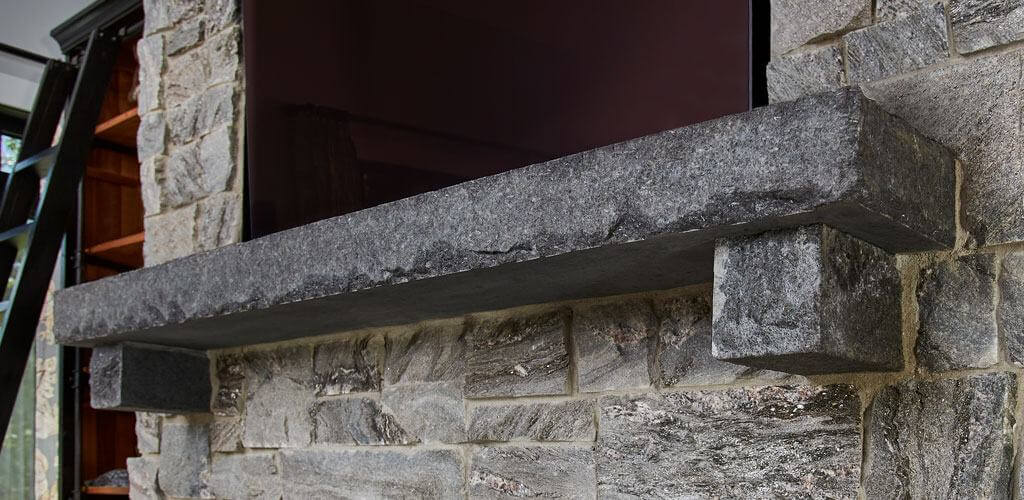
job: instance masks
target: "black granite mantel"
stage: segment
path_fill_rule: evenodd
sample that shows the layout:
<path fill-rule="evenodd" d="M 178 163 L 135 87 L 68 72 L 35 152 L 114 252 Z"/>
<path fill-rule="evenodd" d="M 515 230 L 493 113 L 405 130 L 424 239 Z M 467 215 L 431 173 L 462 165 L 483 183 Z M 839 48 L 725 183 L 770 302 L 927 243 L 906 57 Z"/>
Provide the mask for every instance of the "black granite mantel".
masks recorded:
<path fill-rule="evenodd" d="M 875 105 L 856 90 L 845 89 L 653 135 L 481 179 L 186 258 L 59 291 L 55 300 L 55 333 L 59 343 L 91 347 L 126 341 L 201 349 L 260 343 L 337 332 L 353 328 L 407 323 L 521 305 L 666 288 L 711 281 L 714 242 L 717 238 L 821 222 L 894 253 L 950 247 L 954 240 L 954 159 L 950 152 Z"/>

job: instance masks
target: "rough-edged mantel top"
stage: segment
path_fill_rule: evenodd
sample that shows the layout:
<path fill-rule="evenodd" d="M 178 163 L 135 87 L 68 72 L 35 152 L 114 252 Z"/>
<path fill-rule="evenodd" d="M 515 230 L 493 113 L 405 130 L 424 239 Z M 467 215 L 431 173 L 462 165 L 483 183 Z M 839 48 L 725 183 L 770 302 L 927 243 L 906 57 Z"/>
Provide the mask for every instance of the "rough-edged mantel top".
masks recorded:
<path fill-rule="evenodd" d="M 208 348 L 257 343 L 330 333 L 361 327 L 396 324 L 535 303 L 674 287 L 712 280 L 713 243 L 716 238 L 820 221 L 893 252 L 949 247 L 954 241 L 954 158 L 945 148 L 921 135 L 852 89 L 844 89 L 648 136 L 454 186 L 197 255 L 59 291 L 55 304 L 55 333 L 60 343 L 92 347 L 124 340 L 185 347 Z"/>

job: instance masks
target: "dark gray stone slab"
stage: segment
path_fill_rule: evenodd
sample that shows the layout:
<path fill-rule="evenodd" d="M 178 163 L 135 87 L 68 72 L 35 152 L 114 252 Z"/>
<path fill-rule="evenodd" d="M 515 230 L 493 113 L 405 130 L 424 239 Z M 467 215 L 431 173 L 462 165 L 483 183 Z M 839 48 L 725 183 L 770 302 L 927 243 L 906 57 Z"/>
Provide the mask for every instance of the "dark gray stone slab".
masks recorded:
<path fill-rule="evenodd" d="M 332 450 L 286 450 L 279 454 L 285 499 L 336 498 L 426 498 L 437 499 L 460 498 L 464 495 L 464 483 L 462 454 L 457 450 L 397 451 L 380 449 L 368 451 Z"/>
<path fill-rule="evenodd" d="M 785 53 L 809 42 L 823 39 L 870 24 L 872 20 L 872 0 L 835 0 L 829 1 L 771 0 L 771 45 L 773 55 Z"/>
<path fill-rule="evenodd" d="M 212 412 L 217 415 L 228 416 L 238 415 L 241 411 L 244 400 L 245 382 L 245 370 L 242 355 L 235 353 L 224 353 L 216 356 L 214 361 L 216 380 L 216 388 L 211 405 Z"/>
<path fill-rule="evenodd" d="M 917 288 L 919 323 L 915 353 L 919 364 L 931 371 L 941 371 L 990 367 L 998 362 L 998 334 L 995 311 L 996 305 L 996 256 L 992 254 L 977 254 L 960 257 L 954 260 L 941 262 L 922 270 Z"/>
<path fill-rule="evenodd" d="M 953 156 L 851 89 L 813 96 L 589 151 L 443 189 L 261 238 L 60 291 L 56 296 L 55 333 L 62 344 L 93 345 L 124 339 L 207 348 L 249 344 L 332 333 L 361 327 L 400 324 L 522 305 L 676 287 L 710 281 L 714 239 L 821 221 L 891 251 L 938 249 L 954 242 Z"/>
<path fill-rule="evenodd" d="M 1024 156 L 1022 152 L 1020 104 L 1022 97 L 1022 51 L 1016 51 L 997 55 L 959 60 L 957 64 L 942 67 L 864 86 L 865 93 L 889 111 L 903 118 L 924 135 L 936 139 L 957 152 L 963 171 L 961 199 L 962 223 L 972 242 L 979 246 L 1024 241 L 1024 187 Z M 923 192 L 914 196 L 928 196 Z"/>
<path fill-rule="evenodd" d="M 137 457 L 127 458 L 126 464 L 129 477 L 129 495 L 131 500 L 163 500 L 163 495 L 159 488 L 157 481 L 160 460 L 159 457 L 151 456 L 146 457 Z"/>
<path fill-rule="evenodd" d="M 632 396 L 606 396 L 600 400 L 600 417 L 597 452 L 597 477 L 600 498 L 855 498 L 859 487 L 861 453 L 860 428 L 860 402 L 854 386 L 836 385 L 823 387 L 767 387 L 719 391 L 667 393 Z"/>
<path fill-rule="evenodd" d="M 195 422 L 185 423 L 164 423 L 162 435 L 162 448 L 159 457 L 159 472 L 157 478 L 160 489 L 166 494 L 173 497 L 193 498 L 209 496 L 207 480 L 210 472 L 210 455 L 209 428 L 206 423 Z"/>
<path fill-rule="evenodd" d="M 460 443 L 465 441 L 465 416 L 466 412 L 462 380 L 445 382 L 425 382 L 404 384 L 386 387 L 381 394 L 381 400 L 387 411 L 393 415 L 401 427 L 411 436 L 417 440 L 426 443 Z"/>
<path fill-rule="evenodd" d="M 1019 366 L 1024 366 L 1024 252 L 1009 252 L 1003 257 L 999 281 L 1000 299 L 997 313 L 1007 352 L 1010 361 Z"/>
<path fill-rule="evenodd" d="M 384 340 L 378 335 L 366 335 L 317 345 L 314 351 L 315 387 L 318 396 L 345 394 L 352 392 L 380 391 L 381 386 L 381 377 L 384 352 Z"/>
<path fill-rule="evenodd" d="M 770 61 L 766 69 L 769 101 L 773 103 L 792 100 L 811 94 L 837 89 L 843 85 L 844 73 L 841 49 L 837 44 L 822 47 L 778 57 Z"/>
<path fill-rule="evenodd" d="M 654 301 L 654 309 L 659 321 L 657 333 L 657 349 L 655 367 L 655 383 L 660 387 L 683 386 L 702 386 L 728 384 L 745 379 L 757 379 L 765 381 L 786 381 L 790 383 L 802 382 L 804 378 L 784 373 L 757 369 L 716 359 L 712 354 L 712 314 L 710 290 L 706 289 L 694 294 L 661 298 Z"/>
<path fill-rule="evenodd" d="M 247 388 L 242 440 L 245 448 L 275 448 L 308 446 L 311 441 L 313 428 L 309 413 L 313 406 L 315 397 L 312 379 L 312 349 L 308 346 L 296 346 L 263 351 L 252 351 L 245 353 Z"/>
<path fill-rule="evenodd" d="M 890 499 L 915 498 L 1010 498 L 1010 490 L 1013 450 L 1013 427 L 1017 388 L 1016 377 L 1009 373 L 990 373 L 958 379 L 927 381 L 906 381 L 883 389 L 873 400 L 867 425 L 864 487 L 867 498 Z"/>
<path fill-rule="evenodd" d="M 97 409 L 133 411 L 151 411 L 169 413 L 209 413 L 211 392 L 210 377 L 210 362 L 205 352 L 128 343 L 93 348 L 90 366 L 91 406 Z"/>
<path fill-rule="evenodd" d="M 528 441 L 593 441 L 595 437 L 595 409 L 593 401 L 567 401 L 555 403 L 543 403 L 503 404 L 480 406 L 473 408 L 470 413 L 467 432 L 469 440 L 481 442 Z"/>
<path fill-rule="evenodd" d="M 209 489 L 214 498 L 268 500 L 277 500 L 281 498 L 282 492 L 278 471 L 273 454 L 246 454 L 244 455 L 218 455 L 213 458 Z"/>
<path fill-rule="evenodd" d="M 314 444 L 390 445 L 405 445 L 417 442 L 416 438 L 410 435 L 397 421 L 393 415 L 384 411 L 378 402 L 368 398 L 355 397 L 349 398 L 320 401 L 315 404 L 310 413 L 314 427 Z"/>
<path fill-rule="evenodd" d="M 943 3 L 935 3 L 904 16 L 900 16 L 863 29 L 846 34 L 843 38 L 846 47 L 848 78 L 851 83 L 872 81 L 907 72 L 933 64 L 947 58 L 949 54 L 945 10 Z"/>
<path fill-rule="evenodd" d="M 871 245 L 822 225 L 768 232 L 755 236 L 723 240 L 716 251 L 712 351 L 716 358 L 758 368 L 801 374 L 835 373 L 853 371 L 894 371 L 902 369 L 900 279 L 894 257 Z"/>
<path fill-rule="evenodd" d="M 465 379 L 465 394 L 469 398 L 564 394 L 568 392 L 569 357 L 567 343 L 567 335 L 569 315 L 567 311 L 557 311 L 538 315 L 497 320 L 484 320 L 475 322 L 468 327 L 467 338 L 467 365 Z"/>
<path fill-rule="evenodd" d="M 968 53 L 1024 39 L 1024 1 L 1018 0 L 949 0 L 950 23 L 957 51 L 961 53 Z"/>
<path fill-rule="evenodd" d="M 595 392 L 624 389 L 645 388 L 651 386 L 651 370 L 655 352 L 657 321 L 649 302 L 641 300 L 595 305 L 578 308 L 574 311 L 572 326 L 573 341 L 576 347 L 578 386 L 581 392 Z"/>
<path fill-rule="evenodd" d="M 468 493 L 471 498 L 490 499 L 519 498 L 594 498 L 596 494 L 594 453 L 592 447 L 563 447 L 555 448 L 530 446 L 497 448 L 487 447 L 477 448 L 472 455 L 468 483 Z"/>
<path fill-rule="evenodd" d="M 391 335 L 386 338 L 386 355 L 385 380 L 387 384 L 398 384 L 460 380 L 464 378 L 466 365 L 464 329 L 460 326 L 446 326 L 444 327 L 428 327 L 419 329 L 411 335 Z"/>

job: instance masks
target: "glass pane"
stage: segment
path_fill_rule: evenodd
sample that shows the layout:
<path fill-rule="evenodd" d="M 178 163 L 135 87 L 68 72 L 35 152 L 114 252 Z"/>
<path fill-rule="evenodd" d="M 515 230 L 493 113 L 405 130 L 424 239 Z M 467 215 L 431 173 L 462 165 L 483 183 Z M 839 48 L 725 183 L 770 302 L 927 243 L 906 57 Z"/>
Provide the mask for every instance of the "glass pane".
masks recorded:
<path fill-rule="evenodd" d="M 17 161 L 18 154 L 20 150 L 21 143 L 20 139 L 4 135 L 0 137 L 0 164 L 4 167 L 12 167 Z"/>

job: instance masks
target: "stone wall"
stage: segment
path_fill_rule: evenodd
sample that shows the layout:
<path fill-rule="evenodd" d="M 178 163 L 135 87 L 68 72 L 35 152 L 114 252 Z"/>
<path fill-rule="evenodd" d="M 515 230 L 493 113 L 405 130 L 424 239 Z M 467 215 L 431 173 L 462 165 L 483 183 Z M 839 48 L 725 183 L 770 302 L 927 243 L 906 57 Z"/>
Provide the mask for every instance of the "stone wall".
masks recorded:
<path fill-rule="evenodd" d="M 133 498 L 187 497 L 322 498 L 495 498 L 524 496 L 586 498 L 767 498 L 1009 498 L 1024 495 L 1019 475 L 1021 376 L 1024 360 L 1024 157 L 1021 153 L 1021 75 L 1024 68 L 1024 1 L 991 2 L 955 0 L 943 3 L 908 0 L 772 0 L 772 61 L 768 70 L 770 99 L 778 101 L 856 83 L 887 109 L 958 153 L 958 239 L 952 251 L 898 255 L 901 371 L 797 376 L 726 363 L 711 356 L 712 291 L 706 286 L 507 310 L 400 327 L 356 331 L 284 343 L 210 352 L 214 383 L 210 414 L 186 416 L 139 415 L 140 458 L 129 461 Z M 202 202 L 171 188 L 167 200 L 187 200 L 193 222 Z M 168 120 L 165 162 L 176 152 Z M 180 211 L 163 206 L 147 225 Z M 199 250 L 198 223 L 184 231 Z M 159 38 L 167 50 L 172 29 Z"/>
<path fill-rule="evenodd" d="M 141 123 L 138 134 L 138 144 L 145 218 L 144 258 L 147 266 L 236 242 L 241 240 L 243 168 L 244 97 L 239 6 L 237 0 L 148 0 L 144 2 L 145 19 L 144 36 L 136 46 L 140 67 L 138 100 Z"/>

